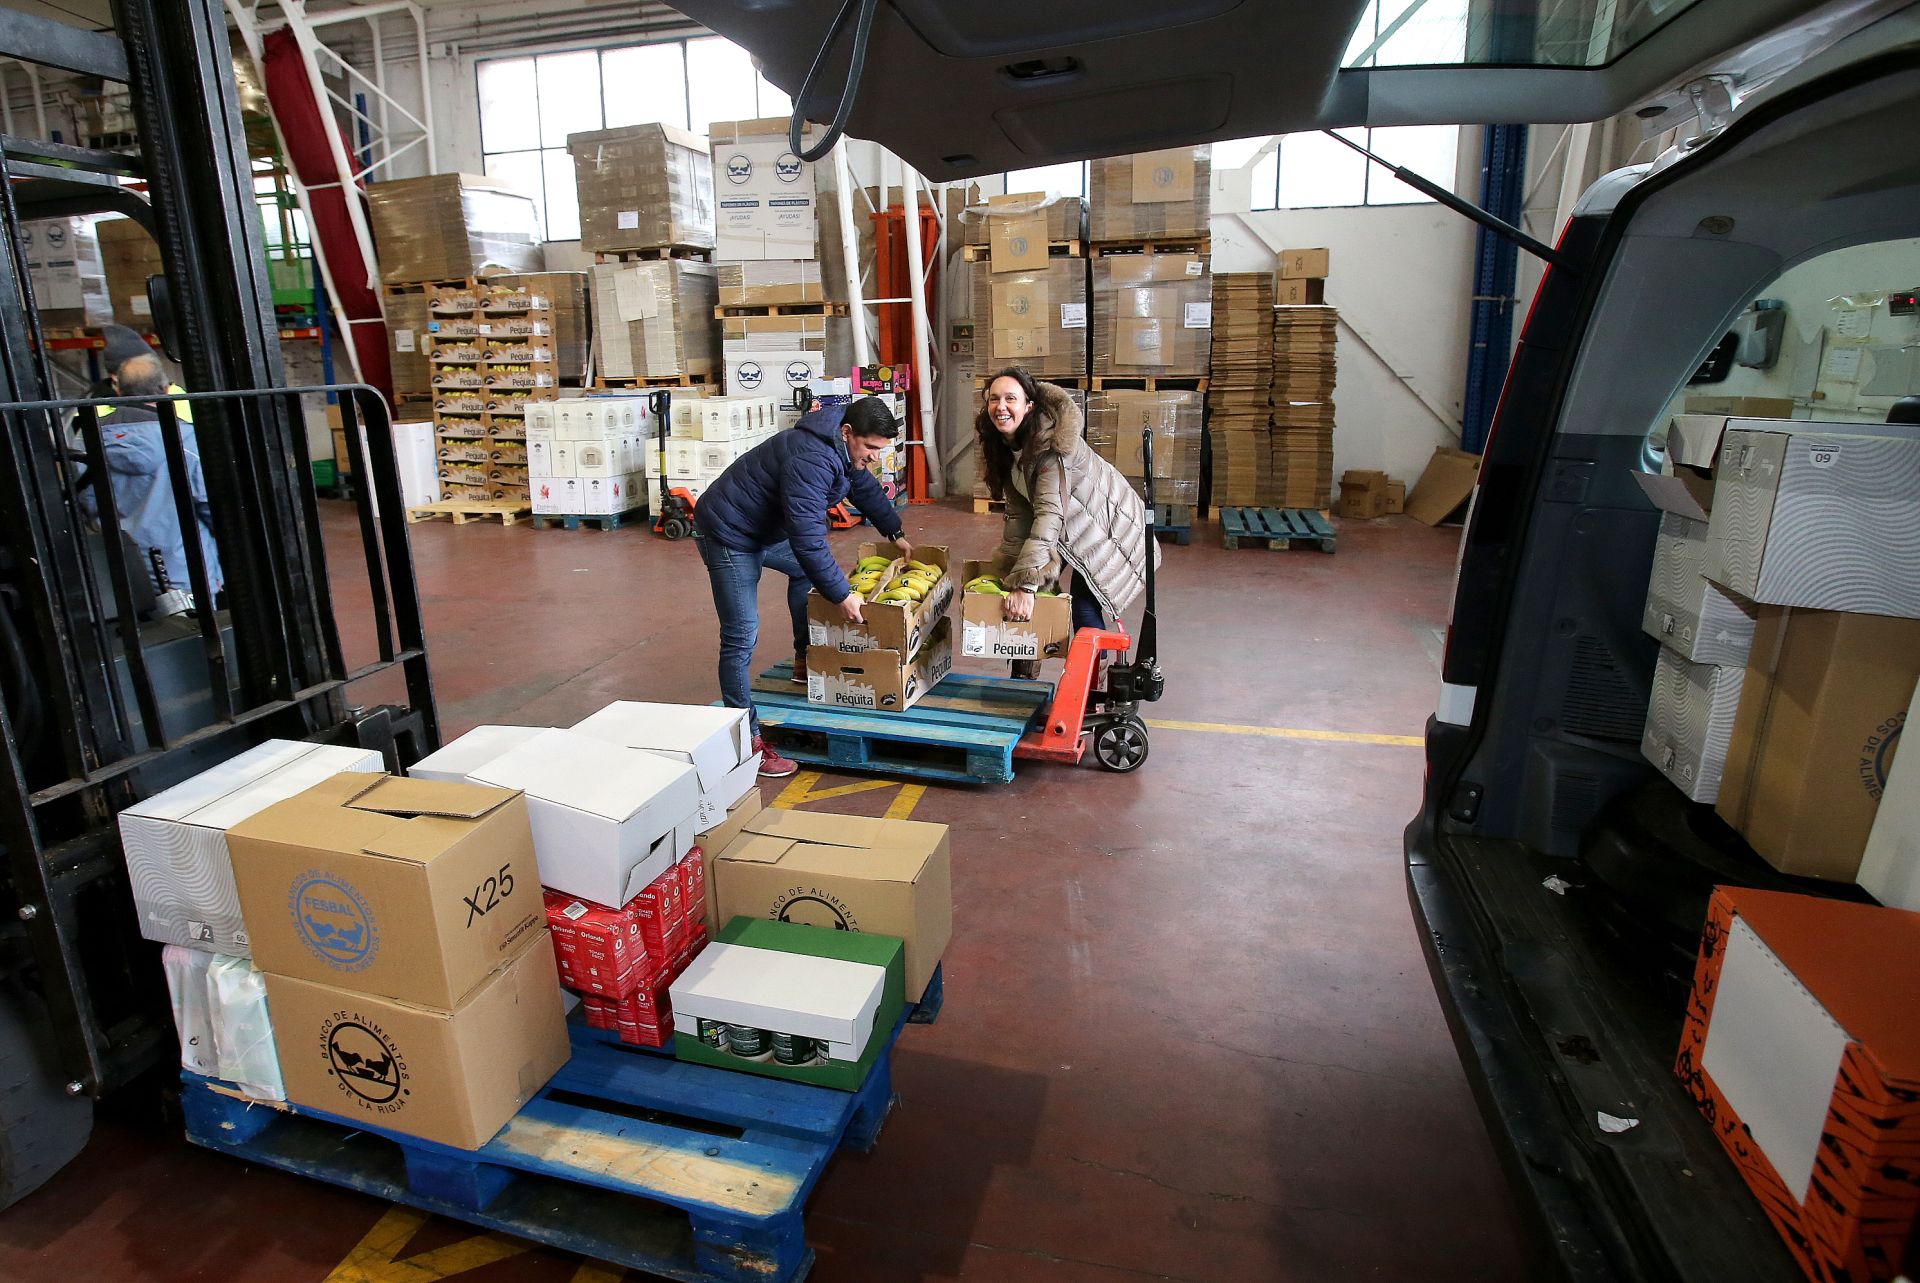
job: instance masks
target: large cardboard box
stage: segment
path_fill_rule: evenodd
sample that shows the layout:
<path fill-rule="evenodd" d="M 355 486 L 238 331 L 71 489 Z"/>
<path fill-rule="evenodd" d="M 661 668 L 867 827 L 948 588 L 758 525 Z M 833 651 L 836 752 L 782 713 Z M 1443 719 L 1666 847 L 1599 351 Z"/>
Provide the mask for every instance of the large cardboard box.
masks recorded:
<path fill-rule="evenodd" d="M 407 774 L 413 778 L 451 782 L 467 782 L 473 771 L 514 747 L 550 728 L 509 725 L 481 725 L 474 728 L 409 767 Z"/>
<path fill-rule="evenodd" d="M 717 298 L 715 267 L 710 263 L 675 259 L 640 262 L 612 262 L 595 265 L 591 275 L 592 306 L 601 373 L 616 377 L 662 377 L 712 374 L 718 353 L 713 314 Z"/>
<path fill-rule="evenodd" d="M 698 826 L 699 780 L 690 766 L 572 731 L 552 729 L 525 741 L 472 772 L 474 781 L 525 791 L 541 882 L 549 887 L 611 907 L 625 904 L 689 851 Z"/>
<path fill-rule="evenodd" d="M 585 254 L 671 246 L 711 249 L 715 243 L 714 178 L 706 138 L 658 123 L 570 134 L 566 144 L 573 159 L 581 226 L 580 247 Z"/>
<path fill-rule="evenodd" d="M 859 1090 L 890 1040 L 904 1010 L 902 941 L 885 935 L 828 931 L 744 917 L 732 920 L 671 986 L 675 1055 L 679 1059 L 849 1091 Z M 813 1038 L 822 1044 L 823 1056 L 810 1064 L 790 1065 L 746 1059 L 705 1043 L 697 1034 L 700 1019 Z"/>
<path fill-rule="evenodd" d="M 939 545 L 915 544 L 912 560 L 939 567 L 944 574 L 923 600 L 910 604 L 879 604 L 869 601 L 862 606 L 863 624 L 849 623 L 841 614 L 837 605 L 812 592 L 808 598 L 808 634 L 810 647 L 855 654 L 877 650 L 891 650 L 906 658 L 918 654 L 931 639 L 935 625 L 943 619 L 955 592 L 948 549 Z M 881 555 L 897 558 L 888 575 L 900 569 L 897 551 L 891 543 L 869 541 L 859 545 L 858 557 Z"/>
<path fill-rule="evenodd" d="M 114 319 L 100 248 L 92 223 L 86 218 L 68 217 L 23 222 L 19 226 L 20 247 L 41 324 L 51 327 L 74 328 L 104 324 Z"/>
<path fill-rule="evenodd" d="M 1094 243 L 1187 237 L 1202 238 L 1210 236 L 1211 188 L 1210 145 L 1174 148 L 1093 160 L 1090 164 L 1089 234 Z"/>
<path fill-rule="evenodd" d="M 544 927 L 528 934 L 529 945 L 487 977 L 451 1012 L 404 1003 L 312 981 L 269 973 L 266 984 L 289 1102 L 296 1106 L 327 1113 L 355 1125 L 471 1150 L 484 1146 L 567 1063 L 570 1047 L 553 952 Z"/>
<path fill-rule="evenodd" d="M 1407 496 L 1405 503 L 1406 514 L 1425 525 L 1436 526 L 1451 517 L 1470 498 L 1477 483 L 1481 459 L 1479 455 L 1450 447 L 1437 447 L 1421 476 Z"/>
<path fill-rule="evenodd" d="M 334 776 L 237 824 L 229 833 L 241 901 L 251 927 L 255 961 L 265 971 L 449 1011 L 488 974 L 541 937 L 543 914 L 525 801 L 513 791 L 463 784 L 348 773 Z"/>
<path fill-rule="evenodd" d="M 1867 615 L 1761 607 L 1716 810 L 1771 864 L 1782 872 L 1849 881 L 1855 877 L 1895 755 L 1920 667 L 1920 622 Z"/>
<path fill-rule="evenodd" d="M 828 296 L 821 278 L 820 263 L 809 260 L 770 260 L 724 261 L 717 264 L 718 301 L 721 306 L 760 306 L 824 302 Z"/>
<path fill-rule="evenodd" d="M 823 644 L 808 647 L 808 700 L 812 703 L 885 712 L 900 712 L 912 707 L 952 671 L 953 649 L 951 622 L 943 615 L 934 619 L 917 654 L 889 648 L 848 651 Z"/>
<path fill-rule="evenodd" d="M 1063 655 L 1073 635 L 1071 599 L 1066 595 L 1036 596 L 1031 620 L 1016 621 L 1005 618 L 1005 597 L 993 594 L 966 590 L 962 595 L 962 656 L 1001 659 L 1036 659 Z M 966 561 L 959 579 L 962 586 L 992 571 L 992 562 Z"/>
<path fill-rule="evenodd" d="M 1910 910 L 1920 910 L 1920 753 L 1897 757 L 1887 773 L 1887 781 L 1856 879 L 1859 884 L 1883 904 Z M 1920 689 L 1916 689 L 1914 701 L 1909 705 L 1908 721 L 1920 705 Z"/>
<path fill-rule="evenodd" d="M 142 224 L 132 218 L 100 219 L 95 226 L 114 322 L 145 332 L 152 331 L 154 323 L 151 303 L 147 291 L 148 278 L 165 273 L 164 257 L 155 240 Z"/>
<path fill-rule="evenodd" d="M 817 256 L 818 196 L 814 164 L 803 161 L 789 148 L 789 120 L 784 118 L 712 123 L 709 128 L 716 213 L 716 258 L 724 260 L 811 260 Z"/>
<path fill-rule="evenodd" d="M 743 351 L 736 350 L 723 354 L 727 392 L 737 395 L 770 395 L 784 402 L 794 389 L 804 387 L 827 376 L 826 354 L 822 351 L 792 350 Z"/>
<path fill-rule="evenodd" d="M 1092 263 L 1092 368 L 1095 375 L 1138 376 L 1153 374 L 1205 376 L 1211 364 L 1213 288 L 1204 254 L 1145 252 L 1102 256 Z"/>
<path fill-rule="evenodd" d="M 653 754 L 693 767 L 699 783 L 698 831 L 707 831 L 725 822 L 730 809 L 755 787 L 761 755 L 754 749 L 752 728 L 746 710 L 714 707 L 616 701 L 574 725 L 573 731 Z"/>
<path fill-rule="evenodd" d="M 1895 909 L 1752 889 L 1720 887 L 1712 895 L 1675 1071 L 1809 1279 L 1891 1280 L 1912 1260 L 1920 1194 L 1911 1156 L 1920 1149 L 1920 1027 L 1914 1020 L 1914 977 L 1920 974 L 1920 915 Z"/>
<path fill-rule="evenodd" d="M 982 262 L 971 263 L 971 309 L 976 326 L 982 331 L 981 371 L 984 375 L 1007 364 L 1020 364 L 1037 376 L 1085 377 L 1088 339 L 1087 261 L 1081 257 L 1046 258 L 1027 267 L 1009 269 Z"/>
<path fill-rule="evenodd" d="M 717 923 L 743 916 L 849 932 L 876 932 L 904 940 L 907 1001 L 918 1001 L 940 961 L 952 933 L 951 855 L 947 825 L 768 809 L 747 820 L 737 836 L 715 858 L 710 869 Z"/>
<path fill-rule="evenodd" d="M 544 268 L 544 252 L 538 233 L 538 212 L 531 196 L 496 181 L 475 175 L 444 174 L 375 183 L 366 189 L 372 232 L 381 265 L 381 279 L 387 283 L 428 282 L 480 275 L 482 271 L 539 272 Z"/>
<path fill-rule="evenodd" d="M 717 880 L 714 871 L 719 856 L 745 829 L 746 825 L 764 810 L 764 799 L 757 785 L 731 808 L 722 822 L 696 835 L 695 852 L 689 853 L 688 863 L 696 852 L 699 857 L 700 872 L 697 879 L 705 905 L 703 920 L 716 924 L 721 922 L 717 905 Z"/>
<path fill-rule="evenodd" d="M 1920 533 L 1920 436 L 1911 425 L 1785 423 L 1737 419 L 1729 421 L 1721 443 L 1713 512 L 1710 516 L 1705 574 L 1716 583 L 1754 601 L 1785 606 L 1920 618 L 1920 559 L 1908 554 Z"/>
<path fill-rule="evenodd" d="M 1385 473 L 1377 470 L 1348 470 L 1341 476 L 1338 515 L 1350 519 L 1370 519 L 1386 515 L 1388 498 L 1388 479 Z"/>
<path fill-rule="evenodd" d="M 1694 663 L 1739 666 L 1745 665 L 1751 647 L 1757 607 L 1707 579 L 1705 575 L 1709 519 L 1715 484 L 1690 465 L 1676 465 L 1670 455 L 1668 463 L 1675 470 L 1668 475 L 1636 474 L 1636 480 L 1662 513 L 1643 614 L 1643 630 Z"/>
<path fill-rule="evenodd" d="M 1277 256 L 1277 276 L 1282 280 L 1300 280 L 1323 279 L 1330 275 L 1330 251 L 1325 248 L 1282 249 Z M 1319 300 L 1301 300 L 1318 302 Z"/>
<path fill-rule="evenodd" d="M 1663 645 L 1655 665 L 1641 752 L 1692 800 L 1709 804 L 1718 798 L 1745 673 L 1742 667 L 1696 663 Z"/>
<path fill-rule="evenodd" d="M 342 771 L 380 773 L 385 767 L 378 751 L 272 739 L 122 811 L 117 820 L 142 937 L 159 942 L 185 945 L 234 956 L 249 956 L 250 945 L 229 851 L 229 829 L 256 813 Z"/>

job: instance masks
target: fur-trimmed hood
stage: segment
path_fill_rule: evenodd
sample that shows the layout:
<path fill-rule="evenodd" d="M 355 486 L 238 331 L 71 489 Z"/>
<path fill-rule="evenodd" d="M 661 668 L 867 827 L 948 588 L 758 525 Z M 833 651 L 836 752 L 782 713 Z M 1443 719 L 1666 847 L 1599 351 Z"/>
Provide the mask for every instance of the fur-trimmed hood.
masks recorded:
<path fill-rule="evenodd" d="M 1035 386 L 1039 396 L 1034 409 L 1035 429 L 1030 435 L 1017 460 L 1018 466 L 1030 472 L 1045 455 L 1052 453 L 1071 456 L 1082 442 L 1084 434 L 1083 416 L 1067 391 L 1052 383 L 1038 382 Z"/>

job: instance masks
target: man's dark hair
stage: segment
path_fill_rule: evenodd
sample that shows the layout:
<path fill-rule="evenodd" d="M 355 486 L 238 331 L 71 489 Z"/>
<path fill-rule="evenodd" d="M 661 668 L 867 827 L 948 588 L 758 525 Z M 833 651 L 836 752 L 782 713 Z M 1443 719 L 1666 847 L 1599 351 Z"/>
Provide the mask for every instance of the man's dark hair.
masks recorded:
<path fill-rule="evenodd" d="M 847 405 L 842 422 L 854 436 L 862 438 L 892 438 L 897 434 L 900 424 L 887 407 L 878 397 L 866 396 Z"/>

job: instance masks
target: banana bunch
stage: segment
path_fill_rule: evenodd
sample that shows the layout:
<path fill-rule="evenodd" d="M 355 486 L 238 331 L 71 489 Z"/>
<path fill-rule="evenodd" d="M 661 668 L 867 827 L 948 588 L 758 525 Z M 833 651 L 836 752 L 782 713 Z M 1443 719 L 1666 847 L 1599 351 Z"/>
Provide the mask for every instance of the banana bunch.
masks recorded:
<path fill-rule="evenodd" d="M 871 599 L 881 580 L 891 563 L 890 559 L 882 556 L 874 555 L 863 558 L 849 577 L 850 586 L 864 598 Z"/>
<path fill-rule="evenodd" d="M 904 569 L 889 582 L 884 590 L 873 600 L 878 604 L 911 605 L 924 599 L 936 586 L 944 573 L 939 567 L 918 561 L 907 561 Z"/>
<path fill-rule="evenodd" d="M 992 575 L 982 575 L 964 584 L 964 591 L 1004 597 L 1011 593 L 1000 577 Z M 1061 595 L 1057 589 L 1049 587 L 1038 590 L 1035 595 L 1043 597 L 1053 597 Z"/>

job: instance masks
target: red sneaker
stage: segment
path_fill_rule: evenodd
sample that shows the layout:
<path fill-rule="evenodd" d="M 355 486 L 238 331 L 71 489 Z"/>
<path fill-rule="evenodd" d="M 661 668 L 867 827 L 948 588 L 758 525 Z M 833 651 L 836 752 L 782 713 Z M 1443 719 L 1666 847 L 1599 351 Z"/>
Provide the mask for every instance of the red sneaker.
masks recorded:
<path fill-rule="evenodd" d="M 791 679 L 794 683 L 803 686 L 807 684 L 808 678 L 807 658 L 805 651 L 797 651 L 794 656 Z"/>
<path fill-rule="evenodd" d="M 761 762 L 758 773 L 763 778 L 780 778 L 790 776 L 797 772 L 799 764 L 781 755 L 767 743 L 764 737 L 755 736 L 753 747 L 761 754 Z"/>

